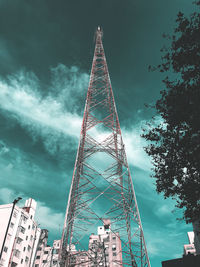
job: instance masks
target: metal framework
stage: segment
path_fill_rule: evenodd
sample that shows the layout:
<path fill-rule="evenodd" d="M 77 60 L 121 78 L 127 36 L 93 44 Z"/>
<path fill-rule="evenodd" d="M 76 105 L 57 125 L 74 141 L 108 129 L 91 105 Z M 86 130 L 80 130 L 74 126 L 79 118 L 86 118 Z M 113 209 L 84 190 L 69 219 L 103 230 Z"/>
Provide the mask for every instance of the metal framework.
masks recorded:
<path fill-rule="evenodd" d="M 60 264 L 61 267 L 76 266 L 119 266 L 150 267 L 150 264 L 145 243 L 142 226 L 132 181 L 128 165 L 119 122 L 105 56 L 102 41 L 103 31 L 98 27 L 96 34 L 96 42 L 84 114 L 79 144 L 68 201 L 61 243 Z M 101 264 L 96 262 L 92 255 L 93 251 L 87 247 L 90 234 L 96 231 L 97 226 L 101 225 L 105 218 L 110 219 L 112 232 L 116 233 L 120 236 L 121 246 L 122 262 L 117 261 L 109 262 L 109 258 L 102 257 Z M 79 263 L 75 260 L 84 253 L 87 255 L 85 262 Z M 98 252 L 101 252 L 103 245 L 100 241 Z M 104 251 L 98 255 L 105 255 Z"/>

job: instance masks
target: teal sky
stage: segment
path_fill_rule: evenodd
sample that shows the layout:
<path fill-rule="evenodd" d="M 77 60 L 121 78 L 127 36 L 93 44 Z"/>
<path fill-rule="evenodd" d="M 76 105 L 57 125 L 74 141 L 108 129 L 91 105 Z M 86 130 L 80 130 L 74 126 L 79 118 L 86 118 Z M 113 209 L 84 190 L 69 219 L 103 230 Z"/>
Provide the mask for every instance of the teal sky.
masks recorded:
<path fill-rule="evenodd" d="M 0 204 L 11 202 L 16 196 L 23 196 L 23 201 L 30 196 L 38 202 L 38 210 L 37 217 L 41 227 L 49 229 L 49 241 L 60 237 L 78 143 L 83 112 L 94 48 L 94 33 L 97 26 L 102 26 L 104 31 L 104 46 L 119 117 L 143 225 L 145 237 L 152 267 L 162 266 L 160 261 L 182 256 L 183 244 L 187 242 L 187 231 L 191 230 L 191 226 L 178 221 L 175 217 L 181 217 L 181 213 L 176 210 L 173 214 L 174 206 L 173 200 L 166 200 L 155 192 L 154 180 L 150 178 L 151 168 L 150 160 L 144 152 L 145 141 L 140 138 L 141 128 L 146 120 L 150 119 L 153 113 L 144 107 L 144 103 L 153 103 L 159 96 L 159 92 L 163 88 L 162 81 L 163 77 L 158 73 L 148 73 L 148 66 L 160 63 L 160 49 L 166 42 L 162 37 L 162 33 L 171 33 L 175 25 L 176 14 L 180 11 L 190 13 L 194 10 L 193 1 L 183 0 L 98 0 L 57 0 L 28 0 L 0 0 L 0 170 Z"/>

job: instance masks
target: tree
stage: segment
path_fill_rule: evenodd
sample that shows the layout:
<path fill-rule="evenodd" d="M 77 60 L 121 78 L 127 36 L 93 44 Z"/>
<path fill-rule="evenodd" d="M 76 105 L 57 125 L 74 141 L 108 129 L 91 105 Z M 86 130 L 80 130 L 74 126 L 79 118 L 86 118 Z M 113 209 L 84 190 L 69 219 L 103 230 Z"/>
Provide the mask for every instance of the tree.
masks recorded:
<path fill-rule="evenodd" d="M 153 69 L 165 73 L 166 77 L 163 81 L 165 89 L 161 91 L 161 96 L 154 105 L 157 115 L 161 118 L 160 123 L 156 124 L 154 118 L 154 124 L 145 129 L 142 135 L 148 142 L 148 146 L 145 149 L 146 153 L 152 157 L 154 176 L 156 180 L 156 188 L 158 193 L 163 192 L 165 198 L 171 197 L 176 199 L 176 207 L 184 209 L 183 217 L 187 223 L 192 222 L 195 234 L 196 250 L 200 255 L 200 13 L 199 10 L 187 17 L 181 11 L 177 16 L 176 23 L 176 27 L 172 36 L 165 36 L 170 44 L 167 48 L 160 49 L 163 54 L 160 65 Z M 195 6 L 198 10 L 200 6 L 200 1 L 195 3 Z"/>

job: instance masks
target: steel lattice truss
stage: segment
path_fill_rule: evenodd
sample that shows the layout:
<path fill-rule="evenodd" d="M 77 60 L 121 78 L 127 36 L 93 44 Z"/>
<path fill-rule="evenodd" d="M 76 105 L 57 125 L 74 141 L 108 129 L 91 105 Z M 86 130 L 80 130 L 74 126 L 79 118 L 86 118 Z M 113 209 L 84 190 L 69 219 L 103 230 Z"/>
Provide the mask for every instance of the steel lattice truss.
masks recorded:
<path fill-rule="evenodd" d="M 132 181 L 130 174 L 123 142 L 108 70 L 102 42 L 102 31 L 99 27 L 96 33 L 96 43 L 89 85 L 82 126 L 79 146 L 77 154 L 67 208 L 63 233 L 60 265 L 65 266 L 133 266 L 150 267 L 139 213 Z M 100 241 L 98 251 L 102 258 L 99 262 L 92 256 L 93 250 L 87 247 L 90 234 L 96 231 L 97 226 L 102 225 L 103 218 L 109 218 L 111 222 L 111 228 L 113 233 L 119 233 L 121 242 L 122 258 L 122 262 L 117 261 L 105 263 L 103 246 Z M 76 257 L 80 258 L 83 251 L 87 256 L 85 263 L 77 263 Z M 76 252 L 73 251 L 75 245 Z"/>

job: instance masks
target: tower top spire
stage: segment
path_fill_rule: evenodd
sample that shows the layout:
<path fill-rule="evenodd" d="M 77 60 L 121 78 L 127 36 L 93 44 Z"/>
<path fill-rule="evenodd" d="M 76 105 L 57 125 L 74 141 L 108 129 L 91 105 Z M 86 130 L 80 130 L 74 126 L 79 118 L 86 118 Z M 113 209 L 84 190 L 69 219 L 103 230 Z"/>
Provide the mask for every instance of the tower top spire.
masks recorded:
<path fill-rule="evenodd" d="M 103 35 L 103 31 L 102 27 L 98 26 L 96 32 L 96 37 L 101 37 L 101 39 Z"/>

